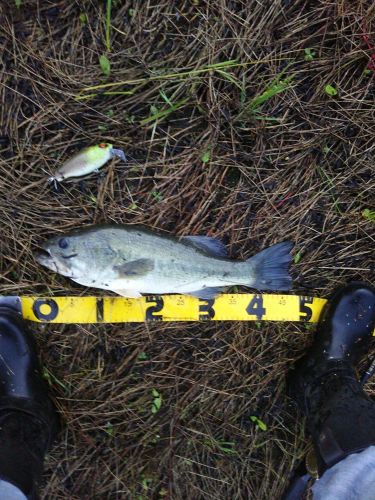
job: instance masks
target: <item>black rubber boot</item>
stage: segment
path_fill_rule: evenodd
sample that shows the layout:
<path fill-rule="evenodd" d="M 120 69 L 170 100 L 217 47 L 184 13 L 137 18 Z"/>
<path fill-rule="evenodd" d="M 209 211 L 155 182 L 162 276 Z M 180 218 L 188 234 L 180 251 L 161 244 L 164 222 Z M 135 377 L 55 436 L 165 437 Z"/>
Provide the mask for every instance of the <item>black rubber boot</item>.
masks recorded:
<path fill-rule="evenodd" d="M 43 468 L 44 457 L 56 435 L 59 426 L 57 413 L 48 395 L 47 385 L 42 377 L 33 336 L 27 329 L 21 317 L 9 307 L 0 307 L 0 479 L 10 482 L 16 486 L 30 499 L 38 499 L 37 490 Z"/>
<path fill-rule="evenodd" d="M 319 473 L 322 474 L 325 470 L 352 453 L 363 451 L 367 447 L 375 444 L 375 403 L 364 392 L 354 369 L 363 355 L 369 351 L 375 325 L 375 289 L 363 283 L 354 282 L 339 290 L 328 303 L 323 312 L 312 347 L 304 357 L 297 362 L 295 368 L 288 377 L 288 385 L 289 395 L 295 400 L 307 418 L 307 427 L 312 436 L 317 457 Z"/>

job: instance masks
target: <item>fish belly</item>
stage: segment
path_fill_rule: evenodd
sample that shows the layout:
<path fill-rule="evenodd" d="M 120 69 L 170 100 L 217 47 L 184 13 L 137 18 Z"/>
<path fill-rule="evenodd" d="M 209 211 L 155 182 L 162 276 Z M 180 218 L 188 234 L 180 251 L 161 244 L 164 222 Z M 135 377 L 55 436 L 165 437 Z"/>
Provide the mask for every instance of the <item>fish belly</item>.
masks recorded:
<path fill-rule="evenodd" d="M 159 294 L 176 293 L 187 294 L 204 288 L 215 287 L 222 287 L 240 283 L 230 275 L 223 277 L 224 272 L 217 272 L 215 268 L 211 269 L 207 265 L 202 267 L 198 266 L 194 266 L 189 273 L 188 267 L 186 270 L 176 266 L 157 266 L 155 270 L 142 277 L 135 278 L 120 278 L 112 280 L 103 287 L 113 291 L 120 290 L 129 290 L 138 292 L 144 294 Z"/>

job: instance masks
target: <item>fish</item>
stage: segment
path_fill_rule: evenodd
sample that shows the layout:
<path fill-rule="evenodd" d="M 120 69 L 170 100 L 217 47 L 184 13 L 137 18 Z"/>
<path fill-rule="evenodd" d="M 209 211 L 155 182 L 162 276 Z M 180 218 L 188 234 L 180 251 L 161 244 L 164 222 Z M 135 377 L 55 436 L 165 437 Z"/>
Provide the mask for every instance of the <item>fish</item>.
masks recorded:
<path fill-rule="evenodd" d="M 191 295 L 204 299 L 212 299 L 225 288 L 236 285 L 241 285 L 259 290 L 289 290 L 292 285 L 292 279 L 288 271 L 293 243 L 289 241 L 281 242 L 263 250 L 245 261 L 236 261 L 228 258 L 224 244 L 218 239 L 205 236 L 192 236 L 178 237 L 160 235 L 145 228 L 132 225 L 91 225 L 76 229 L 64 235 L 54 236 L 42 244 L 35 256 L 38 263 L 55 272 L 69 278 L 80 285 L 112 291 L 124 297 L 135 298 L 145 294 L 159 295 L 168 293 Z"/>
<path fill-rule="evenodd" d="M 71 158 L 64 162 L 60 168 L 56 171 L 54 176 L 50 177 L 48 180 L 53 183 L 60 182 L 66 179 L 74 177 L 81 177 L 97 171 L 108 161 L 115 156 L 126 162 L 126 156 L 122 149 L 114 149 L 111 143 L 101 143 L 96 145 L 87 147 L 82 150 Z"/>

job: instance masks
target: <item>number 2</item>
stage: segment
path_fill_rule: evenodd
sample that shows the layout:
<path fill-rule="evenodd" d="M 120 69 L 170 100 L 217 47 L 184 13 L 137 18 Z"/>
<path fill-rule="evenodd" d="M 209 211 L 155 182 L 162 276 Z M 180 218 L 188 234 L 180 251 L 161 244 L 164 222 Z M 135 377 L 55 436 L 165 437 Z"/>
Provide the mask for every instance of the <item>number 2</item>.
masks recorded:
<path fill-rule="evenodd" d="M 154 315 L 154 313 L 157 313 L 163 310 L 164 304 L 162 297 L 158 296 L 147 296 L 146 298 L 146 302 L 155 302 L 156 304 L 147 308 L 146 311 L 146 321 L 162 321 L 164 316 L 160 315 Z"/>

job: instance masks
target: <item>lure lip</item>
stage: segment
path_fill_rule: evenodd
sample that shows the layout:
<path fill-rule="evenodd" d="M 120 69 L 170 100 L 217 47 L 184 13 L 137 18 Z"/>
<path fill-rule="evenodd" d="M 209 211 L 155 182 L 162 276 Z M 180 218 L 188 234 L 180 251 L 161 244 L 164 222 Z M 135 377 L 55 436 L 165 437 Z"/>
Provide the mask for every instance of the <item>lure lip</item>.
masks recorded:
<path fill-rule="evenodd" d="M 55 192 L 58 192 L 59 187 L 60 183 L 63 179 L 63 177 L 59 176 L 57 174 L 54 176 L 52 176 L 47 179 L 49 185 L 52 185 Z"/>
<path fill-rule="evenodd" d="M 116 149 L 112 147 L 110 150 L 111 156 L 111 158 L 116 157 L 120 158 L 122 161 L 127 162 L 127 159 L 125 154 L 123 150 L 121 149 Z"/>

